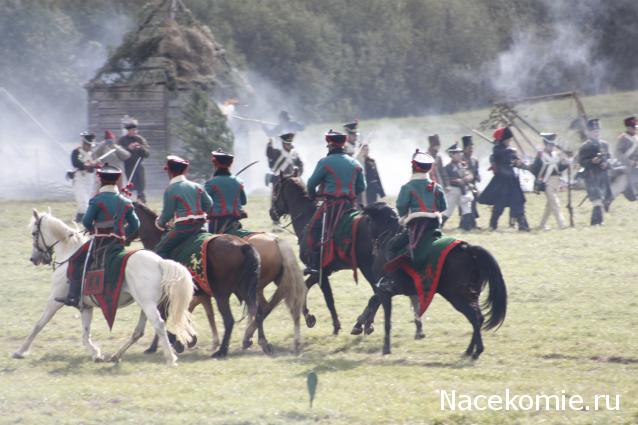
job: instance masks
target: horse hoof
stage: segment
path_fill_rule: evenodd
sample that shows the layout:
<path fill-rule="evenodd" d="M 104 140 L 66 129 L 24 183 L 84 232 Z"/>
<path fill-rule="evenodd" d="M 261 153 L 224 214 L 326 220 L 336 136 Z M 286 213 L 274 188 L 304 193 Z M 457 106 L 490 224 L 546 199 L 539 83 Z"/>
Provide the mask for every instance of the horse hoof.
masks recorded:
<path fill-rule="evenodd" d="M 384 347 L 383 350 L 382 354 L 384 355 L 388 355 L 392 353 L 391 352 L 390 348 L 386 347 Z"/>
<path fill-rule="evenodd" d="M 473 353 L 471 357 L 473 361 L 474 360 L 477 360 L 479 357 L 481 353 L 480 352 L 476 352 L 474 353 Z"/>
<path fill-rule="evenodd" d="M 112 355 L 109 360 L 110 362 L 115 363 L 120 363 L 121 359 L 121 358 L 115 355 Z"/>
<path fill-rule="evenodd" d="M 365 335 L 369 335 L 373 333 L 374 331 L 374 327 L 371 323 L 370 325 L 366 326 L 364 330 L 365 334 Z"/>
<path fill-rule="evenodd" d="M 427 336 L 425 334 L 421 332 L 417 332 L 415 335 L 415 340 L 418 340 L 423 339 Z"/>
<path fill-rule="evenodd" d="M 308 328 L 313 328 L 316 324 L 316 317 L 313 315 L 310 314 L 306 316 L 305 321 L 306 319 L 306 324 Z"/>
<path fill-rule="evenodd" d="M 24 354 L 17 352 L 15 352 L 12 354 L 12 358 L 15 359 L 23 359 L 25 358 Z"/>
<path fill-rule="evenodd" d="M 359 335 L 363 333 L 363 331 L 362 326 L 358 324 L 353 327 L 350 333 L 352 334 L 350 335 Z"/>
<path fill-rule="evenodd" d="M 96 363 L 101 363 L 105 360 L 103 355 L 93 356 L 93 361 Z"/>
<path fill-rule="evenodd" d="M 211 355 L 211 358 L 218 359 L 222 359 L 226 357 L 227 353 L 223 351 L 220 349 Z"/>
<path fill-rule="evenodd" d="M 177 341 L 176 341 L 172 344 L 176 353 L 180 354 L 184 352 L 185 347 L 181 342 Z"/>
<path fill-rule="evenodd" d="M 300 354 L 301 350 L 301 345 L 299 341 L 295 341 L 293 345 L 293 353 L 296 355 Z"/>
<path fill-rule="evenodd" d="M 253 342 L 252 340 L 244 340 L 242 344 L 242 349 L 247 349 L 252 346 Z"/>
<path fill-rule="evenodd" d="M 273 354 L 273 350 L 272 345 L 266 342 L 262 342 L 264 343 L 260 343 L 260 345 L 264 354 L 268 355 L 272 355 Z"/>
<path fill-rule="evenodd" d="M 333 328 L 333 335 L 336 336 L 338 335 L 341 329 L 341 327 L 342 326 L 338 325 Z"/>
<path fill-rule="evenodd" d="M 198 340 L 196 335 L 193 335 L 191 340 L 189 341 L 187 345 L 189 349 L 191 349 L 195 347 L 198 341 Z"/>
<path fill-rule="evenodd" d="M 157 349 L 157 347 L 149 347 L 142 353 L 149 355 L 147 354 L 152 354 L 156 353 Z"/>

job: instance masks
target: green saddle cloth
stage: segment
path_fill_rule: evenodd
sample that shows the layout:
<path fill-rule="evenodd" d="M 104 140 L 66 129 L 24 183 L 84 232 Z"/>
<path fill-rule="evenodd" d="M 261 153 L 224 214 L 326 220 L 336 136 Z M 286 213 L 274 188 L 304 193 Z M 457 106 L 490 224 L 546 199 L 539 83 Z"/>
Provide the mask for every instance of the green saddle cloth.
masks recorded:
<path fill-rule="evenodd" d="M 257 232 L 248 230 L 241 228 L 237 228 L 239 229 L 230 229 L 225 232 L 225 234 L 233 235 L 238 237 L 240 238 L 244 238 L 260 233 L 264 233 L 262 232 Z"/>
<path fill-rule="evenodd" d="M 206 232 L 200 232 L 191 236 L 173 249 L 170 254 L 169 257 L 183 265 L 189 270 L 194 281 L 203 291 L 212 296 L 212 291 L 209 284 L 206 269 L 206 251 L 208 242 L 217 236 Z"/>

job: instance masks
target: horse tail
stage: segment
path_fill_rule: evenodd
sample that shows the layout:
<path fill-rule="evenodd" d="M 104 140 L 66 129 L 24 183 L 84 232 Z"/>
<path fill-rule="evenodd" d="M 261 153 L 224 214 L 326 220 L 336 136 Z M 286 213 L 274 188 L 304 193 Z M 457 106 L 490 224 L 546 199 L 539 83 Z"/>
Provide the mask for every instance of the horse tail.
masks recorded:
<path fill-rule="evenodd" d="M 167 330 L 174 334 L 178 340 L 184 344 L 188 343 L 196 333 L 192 326 L 190 314 L 188 308 L 193 296 L 194 286 L 190 272 L 183 265 L 171 260 L 160 260 L 161 276 L 161 287 L 162 295 L 160 303 L 167 302 L 167 313 L 166 324 Z"/>
<path fill-rule="evenodd" d="M 244 256 L 244 260 L 242 270 L 239 281 L 239 288 L 242 294 L 246 299 L 250 315 L 254 317 L 257 311 L 257 289 L 261 267 L 259 255 L 257 251 L 252 245 L 246 244 L 241 247 L 241 251 Z"/>
<path fill-rule="evenodd" d="M 305 301 L 306 293 L 306 287 L 302 271 L 299 266 L 295 253 L 290 243 L 282 239 L 277 238 L 278 247 L 282 256 L 283 268 L 278 289 L 282 291 L 286 304 L 293 318 L 298 317 L 301 313 Z"/>
<path fill-rule="evenodd" d="M 487 282 L 489 285 L 489 292 L 488 297 L 481 306 L 482 309 L 489 309 L 487 313 L 487 319 L 482 328 L 487 329 L 498 328 L 505 320 L 507 305 L 507 292 L 505 282 L 498 264 L 495 258 L 485 249 L 479 246 L 471 246 L 467 249 L 475 259 L 479 269 L 480 278 L 483 283 Z"/>

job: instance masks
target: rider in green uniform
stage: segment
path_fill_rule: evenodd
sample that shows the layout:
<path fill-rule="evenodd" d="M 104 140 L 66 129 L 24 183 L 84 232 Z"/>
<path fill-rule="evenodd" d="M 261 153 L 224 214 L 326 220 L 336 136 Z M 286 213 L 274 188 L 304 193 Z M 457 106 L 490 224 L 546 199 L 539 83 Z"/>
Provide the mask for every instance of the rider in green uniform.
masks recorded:
<path fill-rule="evenodd" d="M 221 150 L 212 152 L 212 161 L 215 167 L 215 171 L 213 177 L 204 184 L 205 190 L 212 199 L 212 207 L 209 213 L 209 226 L 208 228 L 210 233 L 224 233 L 230 230 L 240 229 L 242 227 L 239 220 L 248 217 L 242 208 L 247 203 L 247 199 L 244 189 L 243 181 L 230 173 L 230 168 L 234 160 L 234 156 Z"/>
<path fill-rule="evenodd" d="M 97 245 L 104 247 L 108 246 L 110 255 L 123 251 L 126 238 L 135 233 L 139 227 L 139 220 L 135 212 L 131 201 L 120 194 L 118 190 L 117 183 L 122 173 L 117 167 L 106 165 L 97 171 L 101 185 L 97 195 L 90 200 L 88 209 L 84 215 L 82 222 L 83 226 L 91 233 L 94 240 L 94 250 Z M 70 286 L 67 298 L 55 298 L 55 300 L 68 306 L 78 306 L 81 295 L 82 277 L 84 270 L 84 266 L 91 242 L 87 241 L 70 257 L 67 272 Z"/>
<path fill-rule="evenodd" d="M 165 169 L 170 177 L 170 183 L 164 194 L 163 209 L 155 224 L 160 230 L 165 230 L 170 219 L 174 221 L 174 227 L 164 234 L 155 249 L 156 253 L 164 258 L 168 258 L 172 250 L 194 234 L 201 232 L 212 204 L 212 200 L 201 185 L 188 180 L 184 175 L 190 162 L 175 155 L 168 155 Z"/>

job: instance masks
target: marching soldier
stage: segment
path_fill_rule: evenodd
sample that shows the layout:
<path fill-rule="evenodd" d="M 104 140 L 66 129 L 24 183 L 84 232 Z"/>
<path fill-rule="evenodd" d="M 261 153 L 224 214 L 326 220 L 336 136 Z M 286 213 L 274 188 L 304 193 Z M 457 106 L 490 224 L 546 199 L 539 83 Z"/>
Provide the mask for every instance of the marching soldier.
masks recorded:
<path fill-rule="evenodd" d="M 379 198 L 383 198 L 386 196 L 380 178 L 375 160 L 369 156 L 369 144 L 363 143 L 356 158 L 359 163 L 364 167 L 364 172 L 366 183 L 366 189 L 365 194 L 361 194 L 360 197 L 361 204 L 366 205 L 376 202 Z"/>
<path fill-rule="evenodd" d="M 584 178 L 588 197 L 593 206 L 590 225 L 603 225 L 603 207 L 607 209 L 612 200 L 612 197 L 608 172 L 610 156 L 608 143 L 600 139 L 600 119 L 590 119 L 587 124 L 589 139 L 582 144 L 579 151 L 579 163 L 584 169 Z"/>
<path fill-rule="evenodd" d="M 145 172 L 142 161 L 150 155 L 150 146 L 146 140 L 138 134 L 138 121 L 132 118 L 128 118 L 123 122 L 126 133 L 118 140 L 118 144 L 127 150 L 130 154 L 129 158 L 125 160 L 125 170 L 128 181 L 132 184 L 132 190 L 136 190 L 138 200 L 142 202 L 146 202 L 145 189 Z"/>
<path fill-rule="evenodd" d="M 131 201 L 120 194 L 117 187 L 117 183 L 122 173 L 119 168 L 106 165 L 97 171 L 101 186 L 97 195 L 90 200 L 88 208 L 83 218 L 82 223 L 85 228 L 93 234 L 93 244 L 102 247 L 108 247 L 108 255 L 114 255 L 124 250 L 125 240 L 139 229 L 139 220 L 135 212 Z M 91 241 L 84 244 L 70 257 L 67 272 L 67 276 L 69 280 L 69 291 L 66 298 L 55 298 L 55 300 L 68 306 L 78 307 L 81 296 L 82 279 L 87 255 L 91 246 Z M 94 245 L 93 250 L 98 247 Z"/>
<path fill-rule="evenodd" d="M 163 209 L 155 224 L 160 230 L 166 230 L 168 222 L 174 220 L 174 227 L 164 234 L 154 250 L 163 258 L 169 258 L 171 251 L 184 241 L 194 234 L 201 232 L 207 218 L 207 213 L 212 205 L 212 200 L 201 185 L 189 180 L 184 176 L 190 162 L 175 155 L 168 155 L 165 169 L 170 179 L 169 185 L 164 194 Z"/>
<path fill-rule="evenodd" d="M 358 126 L 358 120 L 354 120 L 354 121 L 346 123 L 343 126 L 346 133 L 346 143 L 344 146 L 344 150 L 349 156 L 354 157 L 356 150 L 357 146 L 357 142 L 360 138 L 360 134 L 357 130 Z"/>
<path fill-rule="evenodd" d="M 431 179 L 443 187 L 447 187 L 447 180 L 445 174 L 442 157 L 439 152 L 441 144 L 441 142 L 438 134 L 428 136 L 428 141 L 429 145 L 427 153 L 434 158 L 434 163 L 429 174 Z"/>
<path fill-rule="evenodd" d="M 208 228 L 210 233 L 224 233 L 232 229 L 238 229 L 242 227 L 239 220 L 248 216 L 241 207 L 247 204 L 247 199 L 242 180 L 232 175 L 229 170 L 234 160 L 234 156 L 219 149 L 212 152 L 211 160 L 215 167 L 215 171 L 213 177 L 205 183 L 204 188 L 212 200 L 212 207 L 209 214 L 209 223 Z"/>
<path fill-rule="evenodd" d="M 636 198 L 636 186 L 638 183 L 638 168 L 636 168 L 638 164 L 638 137 L 636 134 L 636 129 L 638 126 L 636 116 L 630 116 L 624 120 L 626 131 L 619 136 L 615 152 L 617 158 L 622 165 L 625 176 L 626 176 L 627 184 L 625 191 L 625 196 L 633 202 Z"/>
<path fill-rule="evenodd" d="M 560 204 L 558 196 L 560 188 L 560 179 L 561 173 L 569 167 L 569 163 L 558 154 L 554 149 L 556 142 L 556 133 L 540 133 L 544 144 L 544 149 L 539 152 L 530 170 L 536 177 L 538 183 L 539 189 L 545 192 L 546 200 L 546 204 L 543 216 L 539 225 L 541 229 L 550 230 L 546 225 L 550 215 L 553 214 L 556 219 L 560 229 L 566 228 L 566 224 L 560 209 Z"/>
<path fill-rule="evenodd" d="M 301 176 L 303 172 L 303 163 L 296 150 L 293 145 L 293 141 L 295 136 L 295 132 L 290 132 L 279 135 L 282 149 L 274 148 L 272 139 L 269 139 L 267 146 L 266 153 L 271 171 L 266 178 L 266 186 L 271 182 L 273 189 L 279 178 L 280 174 L 291 175 L 294 173 L 294 169 L 297 168 L 297 175 Z M 273 221 L 273 232 L 280 232 L 279 221 Z M 271 204 L 272 202 L 272 193 L 271 195 Z"/>
<path fill-rule="evenodd" d="M 94 194 L 95 190 L 95 177 L 94 172 L 96 163 L 93 160 L 94 156 L 92 151 L 95 134 L 86 131 L 81 133 L 81 145 L 72 150 L 71 157 L 71 161 L 74 171 L 69 172 L 69 176 L 73 176 L 73 186 L 76 203 L 76 211 L 75 222 L 79 223 L 82 222 L 84 214 L 88 207 L 89 201 Z"/>
<path fill-rule="evenodd" d="M 442 226 L 447 221 L 458 207 L 460 207 L 461 213 L 460 227 L 465 230 L 469 231 L 476 227 L 476 221 L 472 212 L 472 201 L 474 197 L 470 188 L 469 183 L 474 180 L 473 176 L 462 160 L 463 149 L 460 148 L 456 142 L 446 150 L 451 158 L 450 163 L 445 166 L 445 173 L 447 177 L 448 185 L 445 189 L 447 196 L 447 209 L 443 211 Z"/>
<path fill-rule="evenodd" d="M 519 231 L 529 231 L 530 229 L 526 219 L 524 206 L 526 201 L 520 185 L 519 179 L 514 168 L 528 168 L 518 157 L 515 149 L 509 146 L 514 137 L 510 127 L 504 127 L 496 130 L 493 135 L 495 142 L 491 159 L 491 163 L 494 175 L 484 191 L 479 195 L 478 202 L 484 204 L 493 205 L 490 221 L 490 229 L 497 230 L 498 220 L 506 208 L 510 207 L 510 216 L 517 220 Z"/>
<path fill-rule="evenodd" d="M 308 225 L 302 248 L 302 257 L 307 266 L 304 274 L 318 274 L 320 267 L 321 253 L 322 229 L 325 229 L 324 240 L 331 239 L 336 227 L 344 213 L 354 208 L 354 201 L 358 195 L 365 191 L 366 185 L 361 164 L 344 152 L 347 135 L 330 130 L 325 136 L 329 151 L 327 156 L 320 160 L 308 181 L 307 187 L 309 196 L 313 198 L 320 196 L 324 198 L 323 205 L 318 209 Z"/>
<path fill-rule="evenodd" d="M 468 182 L 473 195 L 472 206 L 472 212 L 475 222 L 479 216 L 477 206 L 477 200 L 479 193 L 478 194 L 477 184 L 481 181 L 479 165 L 479 162 L 477 158 L 473 157 L 473 139 L 471 135 L 462 136 L 463 152 L 462 160 L 470 172 L 472 177 L 472 181 Z"/>

